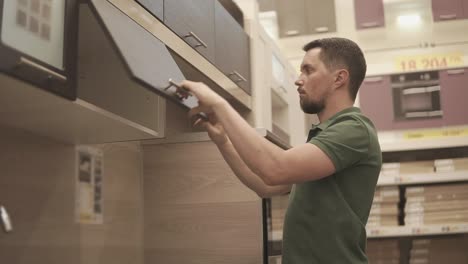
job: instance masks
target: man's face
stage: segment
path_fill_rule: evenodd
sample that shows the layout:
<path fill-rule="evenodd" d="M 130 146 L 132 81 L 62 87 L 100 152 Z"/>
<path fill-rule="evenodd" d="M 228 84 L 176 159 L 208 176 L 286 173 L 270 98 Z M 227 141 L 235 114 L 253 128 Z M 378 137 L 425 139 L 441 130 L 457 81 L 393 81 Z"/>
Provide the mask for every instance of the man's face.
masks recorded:
<path fill-rule="evenodd" d="M 333 73 L 329 71 L 325 65 L 321 60 L 319 55 L 320 55 L 321 48 L 314 48 L 306 52 L 301 65 L 301 73 L 298 79 L 295 83 L 298 87 L 297 90 L 299 94 L 301 108 L 305 113 L 316 114 L 320 112 L 325 108 L 326 100 L 330 93 L 333 82 Z"/>

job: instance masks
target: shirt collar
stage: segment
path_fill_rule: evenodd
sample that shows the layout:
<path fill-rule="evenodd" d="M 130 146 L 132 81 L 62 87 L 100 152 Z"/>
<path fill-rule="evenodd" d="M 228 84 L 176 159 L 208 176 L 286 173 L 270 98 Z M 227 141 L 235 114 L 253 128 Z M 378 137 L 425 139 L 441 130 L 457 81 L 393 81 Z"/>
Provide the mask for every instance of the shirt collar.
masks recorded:
<path fill-rule="evenodd" d="M 324 130 L 339 116 L 348 113 L 361 113 L 361 111 L 358 107 L 354 107 L 354 106 L 342 110 L 338 112 L 328 119 L 323 122 L 318 124 L 319 125 L 312 125 L 311 131 L 312 130 L 314 130 L 319 129 L 323 131 Z"/>

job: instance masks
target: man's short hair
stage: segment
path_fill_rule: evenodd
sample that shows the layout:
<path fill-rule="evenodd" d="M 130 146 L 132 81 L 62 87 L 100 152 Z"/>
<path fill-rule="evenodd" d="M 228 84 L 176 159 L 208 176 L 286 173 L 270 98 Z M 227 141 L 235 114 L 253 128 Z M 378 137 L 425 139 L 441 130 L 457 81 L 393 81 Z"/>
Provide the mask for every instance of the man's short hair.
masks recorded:
<path fill-rule="evenodd" d="M 320 58 L 328 69 L 335 69 L 338 67 L 345 67 L 349 73 L 349 90 L 351 98 L 355 100 L 360 86 L 365 76 L 367 67 L 365 59 L 362 51 L 356 43 L 346 38 L 324 38 L 312 41 L 304 46 L 303 50 L 307 52 L 308 51 L 315 48 L 321 48 Z"/>

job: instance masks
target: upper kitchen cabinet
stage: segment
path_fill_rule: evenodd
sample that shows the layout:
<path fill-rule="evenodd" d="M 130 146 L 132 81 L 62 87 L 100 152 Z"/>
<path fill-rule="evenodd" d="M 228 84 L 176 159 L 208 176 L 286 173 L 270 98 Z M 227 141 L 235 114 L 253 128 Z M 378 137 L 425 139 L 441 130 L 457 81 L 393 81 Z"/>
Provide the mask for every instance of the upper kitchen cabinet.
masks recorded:
<path fill-rule="evenodd" d="M 335 2 L 334 0 L 330 1 L 316 0 L 306 0 L 305 3 L 305 15 L 307 23 L 307 33 L 312 34 L 330 32 L 336 32 Z"/>
<path fill-rule="evenodd" d="M 250 40 L 248 35 L 244 31 L 237 21 L 229 14 L 221 4 L 215 1 L 215 41 L 216 45 L 215 58 L 215 65 L 227 76 L 247 93 L 251 95 L 250 66 Z"/>
<path fill-rule="evenodd" d="M 363 29 L 379 27 L 384 27 L 385 23 L 384 7 L 383 0 L 354 0 L 355 20 L 357 29 Z"/>
<path fill-rule="evenodd" d="M 361 111 L 370 118 L 378 130 L 391 130 L 393 122 L 393 112 L 391 84 L 389 76 L 376 76 L 374 77 L 367 77 L 362 84 L 359 91 L 359 100 Z"/>
<path fill-rule="evenodd" d="M 468 97 L 468 69 L 452 69 L 439 71 L 441 91 L 441 102 L 444 115 L 444 121 L 445 125 L 468 125 L 468 117 L 466 107 L 466 100 Z"/>
<path fill-rule="evenodd" d="M 288 37 L 298 35 L 314 34 L 328 32 L 336 32 L 335 6 L 334 1 L 302 0 L 285 1 L 283 0 L 276 0 L 275 5 L 278 16 L 279 31 L 280 37 Z"/>
<path fill-rule="evenodd" d="M 432 0 L 432 5 L 433 17 L 434 21 L 441 21 L 458 19 L 462 19 L 465 15 L 463 9 L 463 3 L 468 1 L 460 0 Z"/>
<path fill-rule="evenodd" d="M 468 0 L 463 0 L 462 4 L 463 6 L 464 18 L 467 19 L 468 19 Z"/>
<path fill-rule="evenodd" d="M 215 24 L 213 23 L 214 19 L 214 6 L 215 0 L 180 0 L 176 1 L 172 0 L 164 0 L 164 23 L 179 36 L 206 58 L 210 61 L 214 63 L 215 49 Z"/>
<path fill-rule="evenodd" d="M 164 18 L 164 8 L 163 10 L 164 4 L 164 0 L 135 0 L 139 3 L 152 14 L 160 20 L 162 21 Z"/>
<path fill-rule="evenodd" d="M 5 74 L 29 83 L 40 88 L 72 100 L 76 99 L 76 54 L 78 5 L 76 0 L 59 1 L 55 2 L 47 1 L 6 1 L 0 0 L 0 78 Z"/>
<path fill-rule="evenodd" d="M 275 4 L 276 10 L 278 16 L 279 32 L 280 37 L 287 37 L 299 35 L 303 35 L 307 33 L 304 7 L 305 7 L 305 0 L 292 0 L 288 1 L 280 0 L 276 0 Z"/>

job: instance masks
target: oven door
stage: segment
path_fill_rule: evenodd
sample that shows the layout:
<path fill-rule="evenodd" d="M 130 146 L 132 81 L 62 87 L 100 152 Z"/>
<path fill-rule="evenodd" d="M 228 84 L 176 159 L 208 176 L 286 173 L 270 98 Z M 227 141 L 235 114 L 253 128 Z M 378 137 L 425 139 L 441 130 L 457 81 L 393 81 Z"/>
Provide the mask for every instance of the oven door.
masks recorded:
<path fill-rule="evenodd" d="M 77 24 L 77 0 L 0 0 L 0 71 L 7 74 L 28 82 L 36 86 L 73 100 L 76 96 L 76 82 Z"/>
<path fill-rule="evenodd" d="M 440 85 L 432 85 L 434 86 L 410 87 L 399 87 L 393 88 L 394 113 L 396 120 L 427 119 L 428 118 L 440 118 L 443 114 L 440 101 Z"/>

